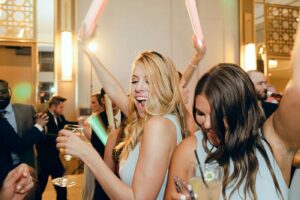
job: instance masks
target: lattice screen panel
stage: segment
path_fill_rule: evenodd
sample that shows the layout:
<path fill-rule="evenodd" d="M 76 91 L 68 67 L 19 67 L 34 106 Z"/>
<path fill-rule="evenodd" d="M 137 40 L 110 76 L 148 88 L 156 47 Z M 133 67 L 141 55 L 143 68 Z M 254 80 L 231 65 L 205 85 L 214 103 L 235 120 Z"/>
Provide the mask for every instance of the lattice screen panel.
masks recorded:
<path fill-rule="evenodd" d="M 34 37 L 34 0 L 0 0 L 0 38 L 24 39 L 33 39 Z"/>
<path fill-rule="evenodd" d="M 265 9 L 266 34 L 266 42 L 268 55 L 271 56 L 289 57 L 292 49 L 299 19 L 299 7 L 273 4 L 266 4 Z"/>

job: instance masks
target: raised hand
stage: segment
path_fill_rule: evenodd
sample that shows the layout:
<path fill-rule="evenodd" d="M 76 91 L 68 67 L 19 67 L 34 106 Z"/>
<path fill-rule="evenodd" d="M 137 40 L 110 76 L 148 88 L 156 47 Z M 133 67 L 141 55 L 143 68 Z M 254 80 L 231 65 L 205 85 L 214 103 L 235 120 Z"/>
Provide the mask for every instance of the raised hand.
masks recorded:
<path fill-rule="evenodd" d="M 59 135 L 56 140 L 57 144 L 56 147 L 59 149 L 63 149 L 64 153 L 78 158 L 82 158 L 88 146 L 88 144 L 81 140 L 79 136 L 75 134 L 71 131 L 63 129 L 59 133 Z"/>
<path fill-rule="evenodd" d="M 48 118 L 49 118 L 47 114 L 45 113 L 39 113 L 37 114 L 36 123 L 42 126 L 46 125 L 48 122 Z"/>

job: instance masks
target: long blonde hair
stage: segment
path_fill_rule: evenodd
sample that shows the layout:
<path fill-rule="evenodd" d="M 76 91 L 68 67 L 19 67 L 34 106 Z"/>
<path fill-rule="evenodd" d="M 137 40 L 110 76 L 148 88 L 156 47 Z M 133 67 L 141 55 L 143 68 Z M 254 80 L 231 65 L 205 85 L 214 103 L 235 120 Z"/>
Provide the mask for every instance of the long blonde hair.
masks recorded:
<path fill-rule="evenodd" d="M 149 97 L 145 106 L 145 115 L 142 119 L 138 114 L 137 109 L 132 98 L 130 98 L 130 113 L 128 118 L 127 125 L 124 130 L 125 134 L 124 140 L 115 147 L 116 151 L 121 151 L 120 160 L 126 159 L 130 151 L 132 151 L 141 138 L 143 133 L 144 124 L 153 116 L 162 116 L 166 114 L 172 114 L 176 116 L 180 122 L 183 134 L 185 131 L 185 125 L 184 121 L 185 117 L 185 110 L 179 87 L 179 77 L 176 68 L 171 60 L 154 51 L 147 51 L 140 54 L 133 63 L 133 71 L 138 66 L 142 68 L 147 78 L 149 85 Z"/>

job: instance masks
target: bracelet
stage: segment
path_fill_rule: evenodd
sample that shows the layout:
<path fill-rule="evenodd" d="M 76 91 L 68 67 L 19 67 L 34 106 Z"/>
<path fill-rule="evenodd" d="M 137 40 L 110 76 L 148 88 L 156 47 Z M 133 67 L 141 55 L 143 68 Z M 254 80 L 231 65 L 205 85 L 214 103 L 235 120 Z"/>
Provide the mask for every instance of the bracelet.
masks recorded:
<path fill-rule="evenodd" d="M 194 68 L 197 68 L 198 66 L 198 64 L 192 64 L 190 60 L 188 63 L 188 64 Z"/>

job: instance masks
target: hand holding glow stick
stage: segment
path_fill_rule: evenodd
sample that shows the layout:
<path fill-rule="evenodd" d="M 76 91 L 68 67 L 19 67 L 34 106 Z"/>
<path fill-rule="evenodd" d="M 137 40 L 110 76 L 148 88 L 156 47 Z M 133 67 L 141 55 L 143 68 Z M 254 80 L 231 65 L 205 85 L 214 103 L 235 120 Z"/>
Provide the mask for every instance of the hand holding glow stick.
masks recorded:
<path fill-rule="evenodd" d="M 80 30 L 79 37 L 80 39 L 91 36 L 94 32 L 97 24 L 97 22 L 107 2 L 107 0 L 93 0 L 83 21 L 83 23 L 81 27 L 81 32 Z"/>
<path fill-rule="evenodd" d="M 111 131 L 114 130 L 115 130 L 114 118 L 112 106 L 112 103 L 110 99 L 107 95 L 104 96 L 105 100 L 105 105 L 107 117 L 109 126 L 111 127 Z"/>
<path fill-rule="evenodd" d="M 193 30 L 194 34 L 197 36 L 198 42 L 201 48 L 203 45 L 203 41 L 204 39 L 201 26 L 197 9 L 195 2 L 195 0 L 186 0 L 186 5 L 189 15 Z"/>

